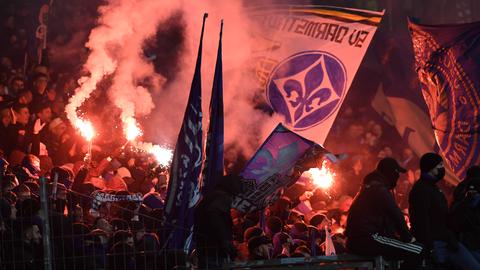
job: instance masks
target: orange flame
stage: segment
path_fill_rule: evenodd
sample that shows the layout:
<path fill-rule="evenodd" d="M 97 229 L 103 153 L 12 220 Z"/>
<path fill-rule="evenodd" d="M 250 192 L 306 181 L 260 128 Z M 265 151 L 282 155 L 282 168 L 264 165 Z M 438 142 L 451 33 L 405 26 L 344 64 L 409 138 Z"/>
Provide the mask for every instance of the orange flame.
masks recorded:
<path fill-rule="evenodd" d="M 327 161 L 325 159 L 322 163 L 322 167 L 320 168 L 312 168 L 306 172 L 311 175 L 310 176 L 311 180 L 312 179 L 314 184 L 318 187 L 323 189 L 327 189 L 331 187 L 334 181 L 336 174 L 329 169 L 326 165 Z"/>
<path fill-rule="evenodd" d="M 138 137 L 142 135 L 142 131 L 137 124 L 134 118 L 130 117 L 131 118 L 127 118 L 124 123 L 125 124 L 125 128 L 124 130 L 126 138 L 128 141 L 132 141 L 136 139 Z"/>
<path fill-rule="evenodd" d="M 88 141 L 90 142 L 93 139 L 95 131 L 91 123 L 91 122 L 85 120 L 77 119 L 77 121 L 75 123 L 76 128 L 80 131 L 81 135 Z"/>

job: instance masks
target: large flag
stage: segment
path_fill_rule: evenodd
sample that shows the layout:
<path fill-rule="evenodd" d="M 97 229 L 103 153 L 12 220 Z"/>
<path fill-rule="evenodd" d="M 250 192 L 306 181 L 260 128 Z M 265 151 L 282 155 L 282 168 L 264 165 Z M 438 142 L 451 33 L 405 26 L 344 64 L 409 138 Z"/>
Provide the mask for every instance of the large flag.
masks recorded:
<path fill-rule="evenodd" d="M 46 58 L 43 54 L 47 46 L 47 36 L 48 24 L 49 12 L 50 8 L 53 3 L 53 0 L 37 0 L 31 2 L 29 7 L 31 14 L 28 32 L 29 32 L 29 38 L 27 42 L 27 47 L 28 53 L 30 57 L 35 63 L 39 64 L 43 64 Z"/>
<path fill-rule="evenodd" d="M 210 103 L 210 119 L 206 145 L 206 156 L 203 173 L 202 186 L 202 193 L 205 194 L 212 191 L 215 187 L 219 178 L 223 175 L 224 169 L 224 137 L 223 92 L 222 57 L 222 42 L 223 20 L 222 20 L 221 25 L 219 43 L 212 92 Z"/>
<path fill-rule="evenodd" d="M 383 12 L 323 6 L 286 6 L 267 9 L 263 8 L 256 8 L 251 11 L 251 17 L 254 22 L 252 33 L 256 41 L 253 62 L 260 89 L 264 89 L 267 101 L 275 113 L 283 117 L 285 126 L 302 136 L 319 144 L 323 144 L 343 102 L 368 47 L 382 18 Z"/>
<path fill-rule="evenodd" d="M 314 143 L 291 131 L 279 123 L 252 158 L 247 164 L 241 175 L 245 181 L 247 187 L 245 192 L 237 196 L 232 204 L 234 208 L 243 212 L 247 212 L 263 208 L 276 200 L 279 193 L 283 188 L 294 183 L 297 179 L 292 177 L 292 171 L 307 154 L 311 154 L 314 149 L 316 152 L 314 158 L 319 159 L 329 154 L 329 158 L 335 158 L 324 149 Z"/>
<path fill-rule="evenodd" d="M 479 141 L 480 71 L 480 45 L 478 41 L 480 34 L 480 22 L 455 25 L 431 26 L 421 25 L 410 22 L 409 27 L 412 37 L 417 72 L 421 85 L 423 95 L 429 111 L 431 123 L 433 127 L 436 140 L 441 152 L 449 166 L 457 176 L 463 178 L 468 167 L 478 163 L 480 151 Z"/>
<path fill-rule="evenodd" d="M 188 250 L 190 248 L 193 229 L 193 214 L 194 208 L 200 197 L 198 183 L 198 179 L 201 172 L 203 147 L 202 144 L 202 119 L 201 96 L 201 71 L 202 47 L 204 30 L 207 13 L 204 16 L 195 70 L 188 101 L 181 129 L 177 140 L 170 170 L 170 179 L 168 185 L 165 209 L 165 214 L 166 220 L 171 230 L 164 240 L 170 249 Z"/>

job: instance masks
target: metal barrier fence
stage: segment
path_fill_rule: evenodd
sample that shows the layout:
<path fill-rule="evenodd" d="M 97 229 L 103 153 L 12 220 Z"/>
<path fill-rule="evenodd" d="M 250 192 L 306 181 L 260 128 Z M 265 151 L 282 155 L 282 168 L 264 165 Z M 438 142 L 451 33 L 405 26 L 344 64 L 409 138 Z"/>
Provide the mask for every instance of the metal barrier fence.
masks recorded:
<path fill-rule="evenodd" d="M 163 214 L 161 210 L 154 210 L 143 207 L 139 209 L 133 204 L 129 202 L 119 202 L 107 203 L 101 206 L 98 212 L 99 217 L 93 217 L 87 213 L 91 205 L 92 197 L 70 190 L 53 198 L 50 190 L 51 186 L 43 178 L 40 182 L 37 198 L 23 198 L 19 196 L 16 201 L 11 201 L 10 209 L 1 209 L 11 212 L 11 219 L 1 220 L 0 233 L 0 270 L 34 270 L 38 269 L 51 270 L 66 269 L 70 270 L 151 269 L 198 269 L 198 260 L 194 253 L 187 253 L 183 250 L 174 250 L 168 249 L 165 240 L 170 238 L 166 236 L 172 227 L 162 219 Z M 215 269 L 222 264 L 220 251 L 213 248 L 204 248 L 209 254 L 209 260 L 204 269 Z M 182 229 L 186 236 L 192 233 L 187 229 Z"/>
<path fill-rule="evenodd" d="M 9 209 L 4 209 L 5 205 L 1 205 L 2 216 L 10 210 L 12 219 L 0 220 L 0 270 L 61 270 L 97 270 L 190 269 L 344 269 L 382 269 L 386 265 L 373 258 L 366 258 L 355 256 L 324 256 L 308 258 L 289 258 L 267 261 L 256 261 L 233 263 L 226 261 L 225 250 L 203 247 L 192 252 L 167 248 L 167 241 L 172 238 L 169 234 L 173 225 L 164 223 L 162 210 L 154 210 L 143 207 L 138 208 L 136 202 L 122 201 L 102 203 L 95 212 L 96 217 L 92 216 L 90 211 L 93 206 L 94 197 L 88 192 L 82 193 L 69 190 L 53 193 L 53 186 L 42 177 L 37 193 L 38 197 L 33 199 L 20 192 L 18 198 L 11 199 Z M 189 229 L 178 228 L 187 236 L 192 233 Z M 6 194 L 2 199 L 7 199 Z"/>

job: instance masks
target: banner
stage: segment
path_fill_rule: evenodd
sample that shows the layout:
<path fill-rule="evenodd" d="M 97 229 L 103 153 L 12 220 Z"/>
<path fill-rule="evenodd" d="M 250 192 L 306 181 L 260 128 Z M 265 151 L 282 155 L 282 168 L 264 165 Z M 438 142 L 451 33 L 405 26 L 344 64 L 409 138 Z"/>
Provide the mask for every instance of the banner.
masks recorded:
<path fill-rule="evenodd" d="M 30 18 L 30 23 L 28 31 L 29 33 L 29 37 L 27 47 L 29 56 L 34 59 L 37 64 L 42 64 L 44 58 L 43 53 L 47 46 L 47 40 L 48 20 L 50 7 L 54 0 L 37 0 L 29 3 L 29 8 L 33 15 Z"/>
<path fill-rule="evenodd" d="M 447 164 L 459 178 L 464 178 L 467 168 L 478 163 L 480 151 L 479 142 L 479 106 L 480 100 L 479 96 L 480 82 L 480 46 L 477 41 L 480 34 L 480 22 L 467 24 L 434 26 L 419 25 L 409 22 L 409 28 L 411 33 L 414 50 L 417 74 L 421 83 L 422 93 L 428 108 L 436 140 Z"/>
<path fill-rule="evenodd" d="M 220 35 L 213 84 L 212 94 L 210 102 L 210 119 L 206 145 L 206 157 L 203 172 L 203 177 L 202 194 L 206 194 L 209 192 L 213 191 L 217 184 L 217 180 L 223 175 L 224 171 L 224 121 L 223 98 L 223 79 L 222 56 L 222 41 L 223 21 L 222 19 L 221 26 Z"/>
<path fill-rule="evenodd" d="M 267 101 L 275 113 L 283 117 L 285 126 L 302 136 L 319 144 L 323 144 L 353 80 L 368 47 L 382 18 L 383 12 L 375 12 L 363 10 L 322 6 L 287 6 L 272 8 L 256 8 L 251 10 L 251 19 L 253 20 L 252 33 L 256 41 L 252 64 L 255 65 L 255 72 L 260 88 L 264 89 Z"/>
<path fill-rule="evenodd" d="M 314 166 L 307 165 L 307 163 L 314 164 L 324 156 L 328 156 L 333 161 L 335 161 L 335 157 L 327 151 L 313 142 L 302 137 L 279 124 L 265 141 L 252 158 L 247 164 L 241 175 L 244 180 L 247 187 L 245 192 L 234 199 L 232 206 L 238 210 L 244 212 L 248 212 L 266 207 L 277 199 L 282 189 L 294 183 L 304 170 Z"/>
<path fill-rule="evenodd" d="M 167 195 L 165 207 L 165 214 L 167 225 L 171 225 L 171 232 L 167 235 L 165 240 L 169 249 L 189 250 L 191 246 L 193 227 L 193 214 L 194 208 L 200 197 L 198 181 L 201 172 L 203 147 L 202 138 L 202 119 L 201 96 L 201 71 L 202 47 L 204 30 L 207 13 L 204 16 L 195 70 L 193 78 L 186 110 L 184 116 L 183 123 L 177 140 L 170 170 L 170 177 L 167 190 Z"/>

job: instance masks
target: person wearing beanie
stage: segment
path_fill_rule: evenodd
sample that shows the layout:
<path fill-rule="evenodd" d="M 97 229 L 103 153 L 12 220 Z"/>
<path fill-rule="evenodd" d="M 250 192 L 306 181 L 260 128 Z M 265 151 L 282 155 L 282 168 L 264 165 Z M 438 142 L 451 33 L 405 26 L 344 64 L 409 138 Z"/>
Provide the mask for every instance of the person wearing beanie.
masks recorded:
<path fill-rule="evenodd" d="M 388 259 L 403 260 L 402 269 L 415 269 L 421 265 L 423 248 L 410 233 L 403 215 L 401 211 L 398 207 L 393 196 L 392 192 L 401 173 L 405 173 L 407 171 L 400 166 L 396 160 L 392 158 L 385 158 L 380 160 L 375 170 L 365 177 L 360 190 L 356 196 L 348 212 L 347 223 L 345 234 L 347 237 L 347 247 L 350 252 L 360 255 L 369 256 L 375 256 L 382 255 Z"/>
<path fill-rule="evenodd" d="M 233 244 L 233 221 L 231 215 L 231 205 L 235 195 L 242 193 L 242 182 L 240 176 L 232 175 L 226 175 L 221 177 L 217 183 L 216 189 L 205 195 L 197 205 L 194 214 L 194 234 L 196 242 L 199 261 L 199 269 L 222 269 L 222 265 L 229 260 L 234 260 L 238 253 L 236 248 Z"/>
<path fill-rule="evenodd" d="M 467 192 L 468 188 L 470 185 L 470 183 L 480 180 L 480 166 L 476 165 L 474 165 L 467 170 L 465 179 L 462 181 L 456 186 L 453 194 L 454 198 L 453 205 L 455 205 L 463 201 Z"/>
<path fill-rule="evenodd" d="M 250 239 L 248 242 L 249 259 L 252 260 L 266 260 L 270 259 L 271 255 L 271 251 L 273 250 L 273 246 L 272 242 L 268 236 L 260 235 L 262 236 L 256 236 Z"/>
<path fill-rule="evenodd" d="M 480 269 L 480 265 L 466 248 L 462 244 L 458 242 L 453 232 L 449 230 L 447 225 L 448 215 L 448 204 L 444 194 L 436 184 L 445 177 L 445 169 L 442 157 L 435 153 L 425 153 L 420 160 L 420 166 L 421 174 L 420 178 L 413 186 L 409 196 L 409 210 L 411 227 L 412 233 L 426 248 L 432 255 L 430 259 L 441 267 L 452 266 L 456 269 Z"/>
<path fill-rule="evenodd" d="M 450 226 L 455 232 L 460 242 L 468 248 L 468 249 L 477 260 L 480 258 L 480 239 L 479 235 L 480 229 L 480 178 L 472 178 L 469 183 L 465 188 L 464 194 L 464 198 L 451 207 L 450 214 Z"/>

